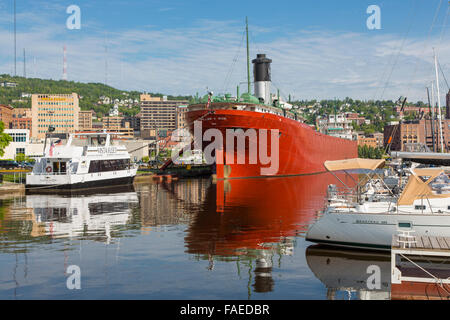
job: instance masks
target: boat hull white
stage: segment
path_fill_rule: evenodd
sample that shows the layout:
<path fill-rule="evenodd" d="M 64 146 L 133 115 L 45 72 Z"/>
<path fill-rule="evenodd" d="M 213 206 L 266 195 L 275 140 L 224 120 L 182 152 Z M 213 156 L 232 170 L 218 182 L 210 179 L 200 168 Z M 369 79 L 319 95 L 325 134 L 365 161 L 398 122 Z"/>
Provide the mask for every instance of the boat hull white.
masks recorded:
<path fill-rule="evenodd" d="M 50 175 L 40 174 L 42 175 L 29 174 L 26 178 L 26 189 L 29 190 L 46 188 L 47 189 L 78 189 L 94 187 L 105 187 L 115 185 L 126 185 L 132 183 L 137 171 L 134 167 L 133 169 L 108 172 L 103 172 L 83 174 Z"/>
<path fill-rule="evenodd" d="M 414 215 L 396 214 L 338 213 L 325 213 L 317 222 L 310 227 L 307 233 L 306 240 L 317 243 L 337 246 L 381 250 L 390 250 L 393 235 L 399 234 L 399 229 L 404 230 L 410 229 L 414 231 L 410 235 L 419 236 L 435 236 L 450 237 L 450 215 L 444 214 L 420 214 Z"/>

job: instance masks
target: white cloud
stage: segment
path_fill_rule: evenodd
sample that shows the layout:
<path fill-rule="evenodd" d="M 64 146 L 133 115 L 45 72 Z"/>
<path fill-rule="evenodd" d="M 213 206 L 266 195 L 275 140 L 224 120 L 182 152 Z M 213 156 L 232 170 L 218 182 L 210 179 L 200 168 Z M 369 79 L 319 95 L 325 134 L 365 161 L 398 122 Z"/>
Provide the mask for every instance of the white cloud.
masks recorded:
<path fill-rule="evenodd" d="M 49 22 L 48 17 L 34 17 L 29 13 L 23 13 L 20 19 L 32 19 L 33 27 L 26 31 L 21 30 L 18 34 L 18 53 L 26 47 L 28 56 L 27 71 L 28 76 L 58 79 L 62 78 L 62 48 L 65 43 L 68 49 L 68 80 L 87 82 L 105 82 L 105 57 L 108 65 L 108 84 L 121 89 L 143 90 L 171 94 L 203 94 L 208 87 L 217 93 L 227 90 L 234 93 L 239 82 L 246 81 L 245 45 L 242 41 L 243 25 L 232 21 L 218 21 L 198 20 L 194 27 L 186 28 L 158 29 L 151 25 L 140 29 L 115 32 L 106 31 L 94 23 L 87 23 L 78 31 L 70 31 L 64 28 L 65 21 Z M 426 96 L 425 87 L 433 79 L 431 44 L 437 45 L 436 41 L 428 43 L 422 39 L 411 39 L 405 42 L 400 54 L 397 56 L 402 39 L 396 35 L 364 33 L 349 33 L 321 30 L 300 30 L 296 33 L 283 34 L 271 41 L 251 43 L 251 59 L 258 53 L 265 53 L 273 60 L 272 71 L 274 86 L 278 87 L 284 96 L 290 94 L 299 99 L 346 97 L 368 99 L 379 98 L 396 100 L 400 95 L 407 95 L 410 100 L 424 100 Z M 12 69 L 13 55 L 11 28 L 0 26 L 0 66 L 0 73 L 10 73 Z M 450 46 L 443 41 L 439 47 L 440 62 L 444 66 L 450 54 Z M 265 34 L 273 31 L 251 25 L 252 34 L 258 34 L 259 40 Z M 18 75 L 22 73 L 21 57 L 19 53 Z M 232 65 L 234 72 L 226 79 Z M 0 21 L 6 21 L 5 16 L 0 16 Z M 108 49 L 105 54 L 105 43 Z M 241 91 L 246 90 L 243 84 Z"/>

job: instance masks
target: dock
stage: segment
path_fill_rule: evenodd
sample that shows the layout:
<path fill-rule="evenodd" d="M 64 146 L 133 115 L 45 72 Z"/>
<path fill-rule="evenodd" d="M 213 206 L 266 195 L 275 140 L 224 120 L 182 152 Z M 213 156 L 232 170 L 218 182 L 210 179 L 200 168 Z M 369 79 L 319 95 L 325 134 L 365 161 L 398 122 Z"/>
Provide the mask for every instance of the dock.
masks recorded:
<path fill-rule="evenodd" d="M 407 232 L 400 235 L 394 235 L 392 240 L 391 253 L 391 298 L 394 299 L 420 300 L 425 299 L 433 300 L 440 299 L 450 300 L 450 238 L 437 236 L 414 236 Z"/>

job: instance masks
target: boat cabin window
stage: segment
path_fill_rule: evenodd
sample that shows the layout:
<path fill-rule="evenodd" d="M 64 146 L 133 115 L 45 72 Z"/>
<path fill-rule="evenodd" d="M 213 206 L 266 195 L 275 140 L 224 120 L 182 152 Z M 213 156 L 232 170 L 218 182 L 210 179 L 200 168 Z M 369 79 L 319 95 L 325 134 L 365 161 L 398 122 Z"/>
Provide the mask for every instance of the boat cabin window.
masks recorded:
<path fill-rule="evenodd" d="M 94 160 L 90 161 L 89 172 L 89 173 L 104 172 L 122 170 L 126 170 L 130 168 L 130 159 L 118 159 L 114 160 Z"/>
<path fill-rule="evenodd" d="M 52 163 L 52 169 L 53 173 L 58 174 L 66 174 L 66 162 L 62 161 L 63 162 L 60 162 L 57 161 Z"/>
<path fill-rule="evenodd" d="M 426 208 L 426 206 L 424 205 L 415 205 L 415 210 L 425 210 Z"/>
<path fill-rule="evenodd" d="M 411 225 L 411 223 L 407 222 L 399 222 L 398 225 L 399 228 L 409 228 L 413 227 Z"/>
<path fill-rule="evenodd" d="M 91 146 L 104 146 L 106 142 L 106 137 L 102 136 L 93 136 L 88 139 L 90 140 L 89 142 Z"/>

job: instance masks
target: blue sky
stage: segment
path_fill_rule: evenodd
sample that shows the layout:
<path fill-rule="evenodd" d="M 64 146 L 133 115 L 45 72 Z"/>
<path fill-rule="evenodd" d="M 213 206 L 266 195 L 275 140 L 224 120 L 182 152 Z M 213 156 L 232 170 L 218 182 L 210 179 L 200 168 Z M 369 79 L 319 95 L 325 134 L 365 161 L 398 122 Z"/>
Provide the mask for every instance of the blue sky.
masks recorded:
<path fill-rule="evenodd" d="M 320 0 L 312 1 L 233 1 L 129 1 L 114 0 L 106 1 L 35 1 L 17 0 L 17 21 L 18 75 L 23 74 L 22 53 L 26 47 L 27 57 L 27 75 L 58 80 L 62 77 L 62 49 L 65 44 L 68 50 L 68 80 L 87 82 L 105 82 L 117 88 L 173 94 L 203 94 L 207 87 L 215 92 L 235 92 L 237 84 L 246 80 L 245 55 L 242 38 L 246 15 L 249 19 L 251 56 L 264 52 L 273 59 L 272 72 L 274 85 L 286 96 L 290 94 L 299 99 L 346 97 L 369 99 L 397 99 L 399 95 L 408 96 L 412 100 L 425 100 L 425 88 L 433 78 L 432 62 L 432 47 L 436 48 L 444 72 L 450 70 L 450 48 L 447 30 L 448 1 L 439 0 L 341 1 Z M 2 0 L 0 7 L 0 73 L 13 73 L 12 0 Z M 66 29 L 66 7 L 75 4 L 81 8 L 81 30 Z M 379 5 L 381 12 L 381 30 L 369 30 L 366 25 L 368 5 Z M 441 80 L 443 92 L 447 90 L 445 82 Z M 435 23 L 430 31 L 436 13 Z"/>

